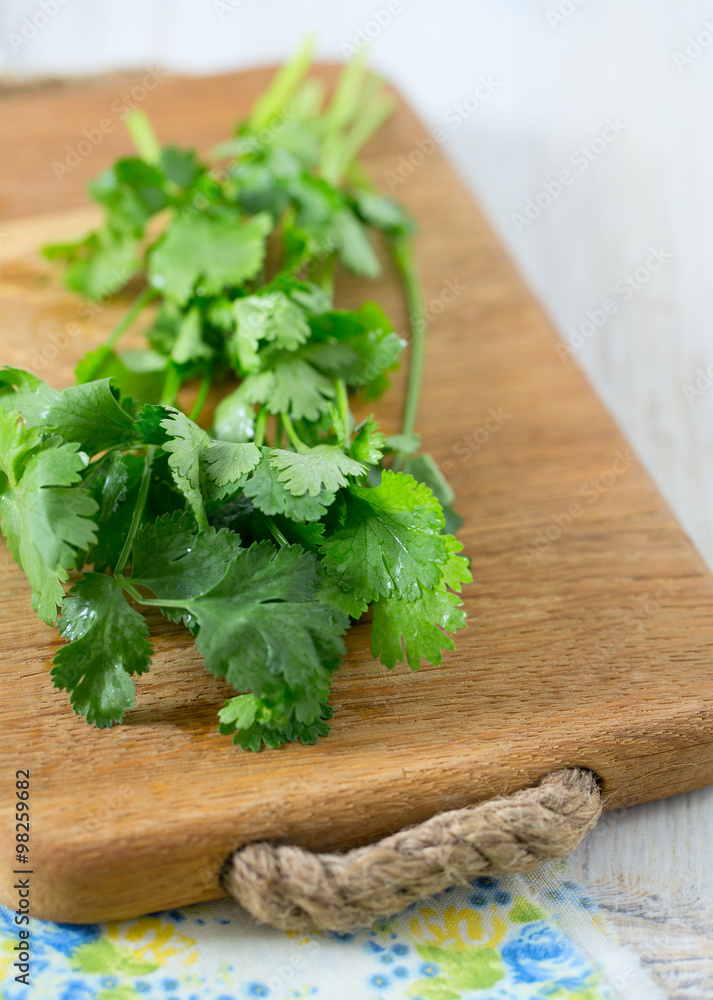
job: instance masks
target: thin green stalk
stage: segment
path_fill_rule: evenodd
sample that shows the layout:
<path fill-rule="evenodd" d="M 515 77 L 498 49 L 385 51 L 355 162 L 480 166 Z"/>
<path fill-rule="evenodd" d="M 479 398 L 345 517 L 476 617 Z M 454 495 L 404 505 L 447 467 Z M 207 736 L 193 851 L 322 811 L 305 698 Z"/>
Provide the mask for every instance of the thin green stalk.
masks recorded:
<path fill-rule="evenodd" d="M 212 381 L 212 374 L 209 368 L 205 373 L 202 380 L 194 403 L 188 415 L 191 420 L 196 421 L 201 413 L 206 401 Z"/>
<path fill-rule="evenodd" d="M 273 447 L 276 449 L 280 449 L 282 447 L 283 435 L 283 431 L 284 429 L 282 421 L 282 417 L 278 415 L 276 419 L 276 427 Z"/>
<path fill-rule="evenodd" d="M 365 107 L 363 112 L 354 123 L 348 133 L 344 136 L 340 146 L 338 159 L 332 169 L 333 177 L 329 178 L 335 183 L 340 180 L 367 141 L 393 113 L 395 106 L 394 100 L 386 95 L 379 93 L 374 96 Z"/>
<path fill-rule="evenodd" d="M 264 517 L 265 520 L 271 533 L 280 546 L 281 547 L 289 545 L 288 541 L 278 527 L 270 517 Z"/>
<path fill-rule="evenodd" d="M 171 367 L 168 372 L 161 397 L 160 401 L 161 405 L 173 405 L 182 383 L 182 378 L 179 372 L 175 367 Z"/>
<path fill-rule="evenodd" d="M 134 108 L 126 115 L 125 125 L 140 157 L 150 164 L 157 165 L 161 159 L 161 147 L 148 117 L 142 109 Z"/>
<path fill-rule="evenodd" d="M 123 578 L 121 582 L 124 589 L 139 603 L 150 606 L 173 608 L 186 608 L 186 601 L 148 598 L 141 595 L 128 579 Z"/>
<path fill-rule="evenodd" d="M 307 448 L 297 434 L 290 418 L 288 414 L 284 413 L 281 416 L 284 428 L 291 443 L 297 452 L 303 453 L 307 451 Z"/>
<path fill-rule="evenodd" d="M 133 324 L 140 312 L 156 298 L 157 298 L 159 293 L 152 288 L 147 287 L 135 300 L 111 332 L 105 342 L 105 346 L 112 349 Z"/>
<path fill-rule="evenodd" d="M 256 422 L 253 441 L 257 447 L 261 447 L 264 443 L 268 414 L 267 407 L 265 405 L 261 406 Z"/>
<path fill-rule="evenodd" d="M 321 261 L 319 267 L 316 277 L 317 279 L 316 283 L 331 296 L 333 295 L 334 277 L 336 258 L 336 254 L 332 253 Z"/>
<path fill-rule="evenodd" d="M 414 431 L 425 364 L 427 327 L 422 286 L 412 243 L 408 237 L 397 237 L 390 241 L 392 256 L 402 281 L 408 309 L 411 334 L 411 348 L 407 392 L 401 433 L 411 435 Z M 395 468 L 402 464 L 404 456 L 398 453 L 394 464 Z"/>
<path fill-rule="evenodd" d="M 344 432 L 340 443 L 346 449 L 349 438 L 350 426 L 350 413 L 347 386 L 344 378 L 338 378 L 334 380 L 337 397 L 338 406 L 341 419 L 343 424 Z"/>
<path fill-rule="evenodd" d="M 292 60 L 286 63 L 279 69 L 268 88 L 255 102 L 249 120 L 250 127 L 255 131 L 262 129 L 276 116 L 285 111 L 287 105 L 310 66 L 312 60 L 313 40 L 308 38 Z"/>
<path fill-rule="evenodd" d="M 140 526 L 147 501 L 151 477 L 152 464 L 157 449 L 157 445 L 150 445 L 147 449 L 144 462 L 138 497 L 127 536 L 114 572 L 115 577 L 121 577 L 130 556 L 135 536 Z"/>

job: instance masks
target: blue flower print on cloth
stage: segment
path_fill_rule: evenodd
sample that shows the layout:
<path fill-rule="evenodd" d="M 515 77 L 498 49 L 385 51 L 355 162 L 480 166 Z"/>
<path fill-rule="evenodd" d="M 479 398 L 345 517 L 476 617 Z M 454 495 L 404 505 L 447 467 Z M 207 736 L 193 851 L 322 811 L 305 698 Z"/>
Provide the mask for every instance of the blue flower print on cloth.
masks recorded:
<path fill-rule="evenodd" d="M 580 887 L 568 880 L 565 865 L 547 865 L 528 875 L 477 879 L 470 885 L 415 904 L 391 920 L 356 934 L 302 934 L 281 932 L 257 925 L 229 899 L 96 926 L 63 925 L 30 920 L 31 988 L 15 981 L 17 933 L 14 911 L 0 910 L 0 1000 L 344 1000 L 659 1000 L 660 995 L 635 958 L 617 945 L 596 907 Z"/>

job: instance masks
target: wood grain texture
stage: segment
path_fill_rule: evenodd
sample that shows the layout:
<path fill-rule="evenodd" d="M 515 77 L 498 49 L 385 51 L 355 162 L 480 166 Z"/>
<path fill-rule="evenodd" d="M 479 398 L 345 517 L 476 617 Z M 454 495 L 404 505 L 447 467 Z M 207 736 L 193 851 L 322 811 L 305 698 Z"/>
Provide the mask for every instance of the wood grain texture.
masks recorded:
<path fill-rule="evenodd" d="M 138 686 L 137 704 L 120 728 L 99 732 L 88 727 L 49 682 L 49 663 L 58 643 L 54 632 L 32 620 L 25 578 L 2 549 L 0 615 L 6 664 L 0 734 L 5 778 L 23 765 L 33 769 L 34 914 L 51 919 L 88 921 L 128 916 L 219 896 L 219 866 L 232 848 L 253 839 L 287 839 L 315 849 L 339 849 L 367 842 L 437 812 L 531 784 L 550 770 L 576 764 L 599 772 L 611 808 L 644 801 L 713 782 L 713 682 L 708 655 L 713 637 L 713 584 L 698 556 L 581 374 L 558 360 L 552 329 L 447 163 L 436 153 L 424 159 L 403 194 L 422 224 L 418 247 L 432 327 L 420 424 L 425 445 L 448 470 L 466 521 L 460 535 L 473 562 L 475 582 L 465 596 L 471 625 L 442 667 L 388 672 L 368 654 L 368 624 L 351 629 L 348 657 L 334 684 L 332 734 L 315 747 L 292 746 L 259 755 L 246 755 L 216 733 L 214 716 L 229 689 L 206 673 L 182 631 L 158 619 L 151 622 L 158 650 L 152 671 Z M 129 146 L 118 128 L 61 183 L 50 167 L 67 140 L 98 121 L 122 89 L 114 82 L 89 87 L 7 97 L 0 108 L 0 201 L 6 212 L 0 254 L 0 312 L 4 362 L 38 367 L 62 344 L 41 373 L 54 385 L 68 384 L 75 358 L 112 326 L 114 305 L 89 319 L 34 254 L 36 244 L 86 224 L 87 214 L 49 215 L 83 203 L 82 183 Z M 207 146 L 222 136 L 267 81 L 265 72 L 219 78 L 166 80 L 145 105 L 162 139 Z M 423 129 L 404 105 L 368 149 L 367 164 L 377 178 L 414 149 Z M 390 271 L 369 288 L 343 281 L 340 293 L 344 304 L 374 297 L 406 328 L 398 287 Z M 388 430 L 397 428 L 402 379 L 378 411 Z M 80 332 L 61 341 L 72 321 Z"/>

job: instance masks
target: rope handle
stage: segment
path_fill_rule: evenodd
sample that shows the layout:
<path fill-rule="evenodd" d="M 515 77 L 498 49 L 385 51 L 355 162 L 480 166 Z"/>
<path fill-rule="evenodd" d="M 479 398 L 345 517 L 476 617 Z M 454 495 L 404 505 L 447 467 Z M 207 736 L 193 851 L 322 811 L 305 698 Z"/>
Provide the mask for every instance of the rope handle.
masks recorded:
<path fill-rule="evenodd" d="M 527 872 L 543 861 L 558 859 L 571 852 L 602 815 L 602 798 L 598 776 L 589 770 L 573 768 L 549 774 L 536 786 L 460 809 L 439 813 L 431 818 L 372 844 L 343 853 L 316 854 L 293 845 L 276 845 L 265 842 L 250 843 L 235 851 L 224 866 L 221 878 L 225 890 L 259 921 L 284 930 L 308 931 L 317 929 L 344 932 L 361 929 L 395 914 L 417 900 L 485 874 Z"/>

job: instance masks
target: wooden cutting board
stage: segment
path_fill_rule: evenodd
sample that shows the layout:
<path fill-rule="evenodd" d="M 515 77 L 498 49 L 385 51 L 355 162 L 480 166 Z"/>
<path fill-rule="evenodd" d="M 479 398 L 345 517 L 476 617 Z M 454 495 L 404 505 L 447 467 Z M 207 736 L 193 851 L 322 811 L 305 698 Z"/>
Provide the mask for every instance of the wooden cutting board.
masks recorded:
<path fill-rule="evenodd" d="M 91 921 L 124 917 L 218 897 L 220 865 L 232 849 L 253 839 L 288 840 L 318 850 L 343 849 L 368 842 L 435 813 L 526 786 L 553 769 L 581 764 L 603 778 L 608 808 L 619 808 L 713 782 L 713 583 L 701 560 L 576 365 L 561 361 L 553 329 L 441 153 L 417 144 L 429 134 L 401 101 L 396 115 L 367 149 L 366 164 L 381 188 L 409 162 L 415 167 L 394 190 L 421 222 L 418 250 L 429 306 L 431 333 L 420 423 L 425 448 L 435 454 L 456 490 L 475 581 L 464 595 L 471 624 L 441 667 L 387 671 L 369 656 L 369 624 L 351 629 L 348 656 L 334 683 L 332 733 L 315 747 L 290 746 L 256 755 L 242 752 L 216 731 L 216 713 L 229 689 L 206 672 L 183 631 L 159 619 L 151 620 L 158 650 L 151 672 L 139 680 L 137 704 L 120 727 L 99 732 L 72 714 L 66 694 L 54 691 L 48 676 L 57 634 L 34 620 L 23 575 L 0 546 L 0 644 L 4 667 L 0 725 L 2 768 L 2 901 L 15 907 L 12 796 L 15 769 L 31 769 L 32 913 L 56 921 Z M 107 333 L 122 307 L 104 306 L 93 314 L 60 288 L 56 275 L 36 254 L 41 242 L 78 233 L 93 220 L 83 189 L 87 180 L 130 147 L 119 118 L 128 98 L 148 111 L 162 140 L 210 148 L 249 107 L 271 73 L 257 71 L 209 79 L 164 78 L 150 91 L 141 76 L 5 94 L 0 101 L 0 329 L 4 363 L 32 367 L 55 386 L 67 385 L 76 358 Z M 379 284 L 342 283 L 339 294 L 344 305 L 374 297 L 407 329 L 398 285 L 388 268 Z M 398 427 L 403 377 L 376 409 L 389 432 Z"/>

